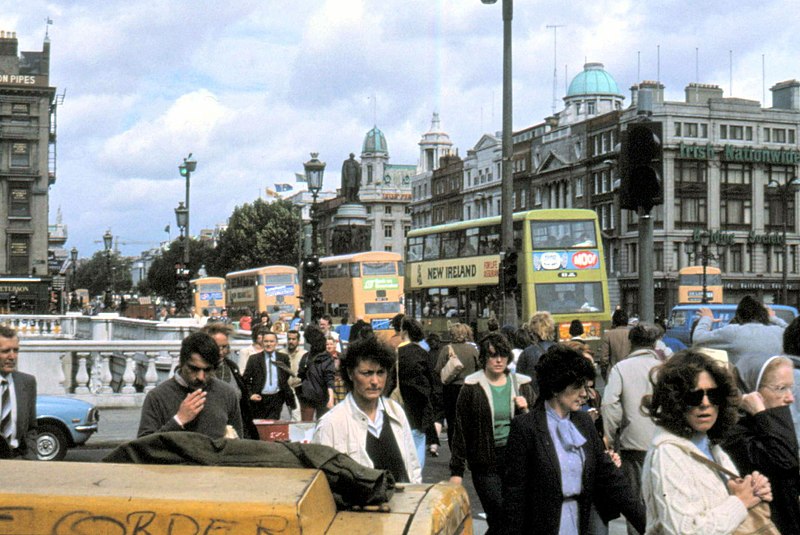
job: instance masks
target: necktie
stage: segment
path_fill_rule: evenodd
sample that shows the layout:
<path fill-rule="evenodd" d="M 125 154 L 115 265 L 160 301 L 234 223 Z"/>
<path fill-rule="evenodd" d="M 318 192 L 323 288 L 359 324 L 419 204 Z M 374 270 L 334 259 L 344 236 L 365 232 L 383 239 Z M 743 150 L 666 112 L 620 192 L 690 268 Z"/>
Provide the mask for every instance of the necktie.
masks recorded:
<path fill-rule="evenodd" d="M 10 442 L 12 435 L 12 410 L 10 392 L 10 386 L 7 380 L 4 377 L 0 382 L 0 388 L 2 388 L 2 396 L 0 406 L 0 432 L 6 441 Z"/>

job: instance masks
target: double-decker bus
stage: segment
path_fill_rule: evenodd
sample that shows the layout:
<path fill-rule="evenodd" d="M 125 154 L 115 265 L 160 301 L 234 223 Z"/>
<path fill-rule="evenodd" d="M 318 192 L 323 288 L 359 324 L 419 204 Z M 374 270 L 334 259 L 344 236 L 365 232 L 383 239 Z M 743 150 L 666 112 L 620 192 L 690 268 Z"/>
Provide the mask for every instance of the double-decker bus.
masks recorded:
<path fill-rule="evenodd" d="M 610 310 L 605 263 L 597 214 L 591 210 L 573 209 L 550 209 L 515 213 L 513 219 L 514 250 L 518 253 L 518 289 L 516 293 L 518 321 L 524 324 L 535 311 L 549 311 L 557 322 L 559 339 L 569 339 L 568 325 L 574 318 L 582 321 L 587 339 L 597 339 L 610 321 Z M 406 259 L 406 308 L 408 313 L 421 320 L 426 330 L 446 333 L 450 322 L 477 323 L 479 331 L 484 331 L 489 317 L 501 318 L 502 297 L 499 280 L 500 273 L 501 217 L 491 217 L 413 230 L 408 233 Z"/>
<path fill-rule="evenodd" d="M 386 335 L 391 328 L 390 323 L 392 318 L 403 310 L 404 284 L 402 261 L 400 253 L 386 252 L 363 252 L 358 253 L 320 258 L 321 288 L 326 311 L 336 320 L 346 314 L 353 323 L 358 317 L 369 323 L 377 334 Z"/>
<path fill-rule="evenodd" d="M 235 314 L 248 307 L 254 315 L 266 311 L 273 323 L 279 320 L 289 320 L 300 306 L 298 280 L 298 271 L 296 267 L 280 265 L 272 265 L 233 272 L 226 274 L 227 305 Z"/>
<path fill-rule="evenodd" d="M 678 300 L 679 304 L 694 304 L 703 302 L 703 274 L 705 270 L 705 285 L 706 303 L 713 304 L 723 304 L 723 288 L 721 271 L 719 268 L 710 266 L 688 266 L 679 270 Z"/>
<path fill-rule="evenodd" d="M 218 313 L 226 306 L 225 287 L 225 279 L 221 277 L 201 277 L 190 281 L 193 297 L 193 304 L 197 314 L 201 314 L 207 310 L 209 314 Z"/>

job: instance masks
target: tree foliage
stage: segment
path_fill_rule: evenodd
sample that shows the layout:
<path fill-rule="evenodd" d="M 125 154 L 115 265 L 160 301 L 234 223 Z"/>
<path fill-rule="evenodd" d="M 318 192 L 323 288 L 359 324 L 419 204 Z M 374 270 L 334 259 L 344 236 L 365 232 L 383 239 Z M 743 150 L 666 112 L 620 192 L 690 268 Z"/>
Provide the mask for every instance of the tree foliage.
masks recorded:
<path fill-rule="evenodd" d="M 110 280 L 112 288 L 115 292 L 128 292 L 131 288 L 131 276 L 130 261 L 113 251 L 110 256 L 111 278 L 109 274 L 107 258 L 105 251 L 97 251 L 89 260 L 80 262 L 76 272 L 76 288 L 88 288 L 90 296 L 97 296 L 104 293 Z"/>
<path fill-rule="evenodd" d="M 178 238 L 172 242 L 168 248 L 163 250 L 154 260 L 147 274 L 146 283 L 139 285 L 139 291 L 146 294 L 157 295 L 170 300 L 175 300 L 177 284 L 175 264 L 183 261 L 183 250 L 181 244 L 182 240 Z M 189 262 L 190 278 L 196 278 L 201 267 L 205 266 L 209 275 L 214 275 L 207 269 L 215 253 L 213 246 L 208 242 L 189 238 Z"/>
<path fill-rule="evenodd" d="M 269 203 L 259 199 L 251 204 L 245 204 L 236 208 L 230 218 L 228 226 L 220 235 L 215 253 L 214 261 L 209 265 L 209 273 L 221 274 L 244 269 L 276 264 L 296 266 L 300 255 L 301 218 L 297 206 L 286 200 L 279 200 Z"/>

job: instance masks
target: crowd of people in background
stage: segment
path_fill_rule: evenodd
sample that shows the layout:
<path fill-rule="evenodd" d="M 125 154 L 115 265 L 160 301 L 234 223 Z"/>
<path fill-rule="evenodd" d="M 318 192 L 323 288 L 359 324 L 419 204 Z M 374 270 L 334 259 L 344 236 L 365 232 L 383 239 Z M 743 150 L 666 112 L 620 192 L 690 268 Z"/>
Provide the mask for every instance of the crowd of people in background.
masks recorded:
<path fill-rule="evenodd" d="M 767 508 L 779 533 L 800 533 L 800 468 L 796 384 L 800 362 L 800 316 L 788 325 L 757 299 L 746 296 L 728 325 L 719 326 L 710 308 L 700 308 L 689 347 L 666 337 L 663 325 L 631 321 L 623 309 L 614 311 L 611 328 L 591 346 L 579 319 L 570 323 L 568 340 L 559 340 L 552 314 L 537 310 L 521 328 L 490 322 L 486 332 L 478 334 L 467 324 L 451 322 L 447 333 L 426 333 L 418 320 L 399 314 L 391 321 L 392 336 L 377 336 L 368 322 L 341 317 L 339 325 L 329 315 L 305 325 L 301 313 L 277 327 L 268 314 L 245 311 L 238 316 L 238 328 L 249 327 L 252 343 L 233 360 L 229 346 L 233 329 L 225 311 L 183 340 L 175 375 L 145 395 L 138 437 L 165 431 L 193 431 L 215 437 L 259 438 L 253 419 L 277 419 L 287 412 L 295 421 L 314 422 L 313 441 L 339 450 L 363 465 L 388 471 L 397 482 L 421 483 L 426 457 L 439 455 L 445 435 L 450 454 L 450 483 L 461 484 L 469 471 L 491 533 L 605 534 L 612 519 L 624 515 L 629 533 L 668 534 L 734 533 L 750 517 Z M 13 331 L 0 331 L 1 453 L 8 458 L 25 456 L 28 431 L 23 417 L 31 404 L 19 395 L 26 390 L 26 375 L 15 372 L 18 339 Z"/>

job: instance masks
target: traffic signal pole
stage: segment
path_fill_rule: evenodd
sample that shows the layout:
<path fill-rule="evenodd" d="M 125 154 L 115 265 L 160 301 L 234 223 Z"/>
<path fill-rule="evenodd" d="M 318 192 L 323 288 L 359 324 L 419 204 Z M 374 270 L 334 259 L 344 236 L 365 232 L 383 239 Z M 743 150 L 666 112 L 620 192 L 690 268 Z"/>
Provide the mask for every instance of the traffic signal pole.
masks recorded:
<path fill-rule="evenodd" d="M 644 322 L 654 323 L 654 250 L 653 246 L 654 240 L 654 230 L 653 219 L 648 210 L 646 213 L 644 208 L 638 207 L 639 227 L 638 243 L 640 263 L 638 271 L 639 275 L 639 298 L 640 302 L 639 319 Z"/>

